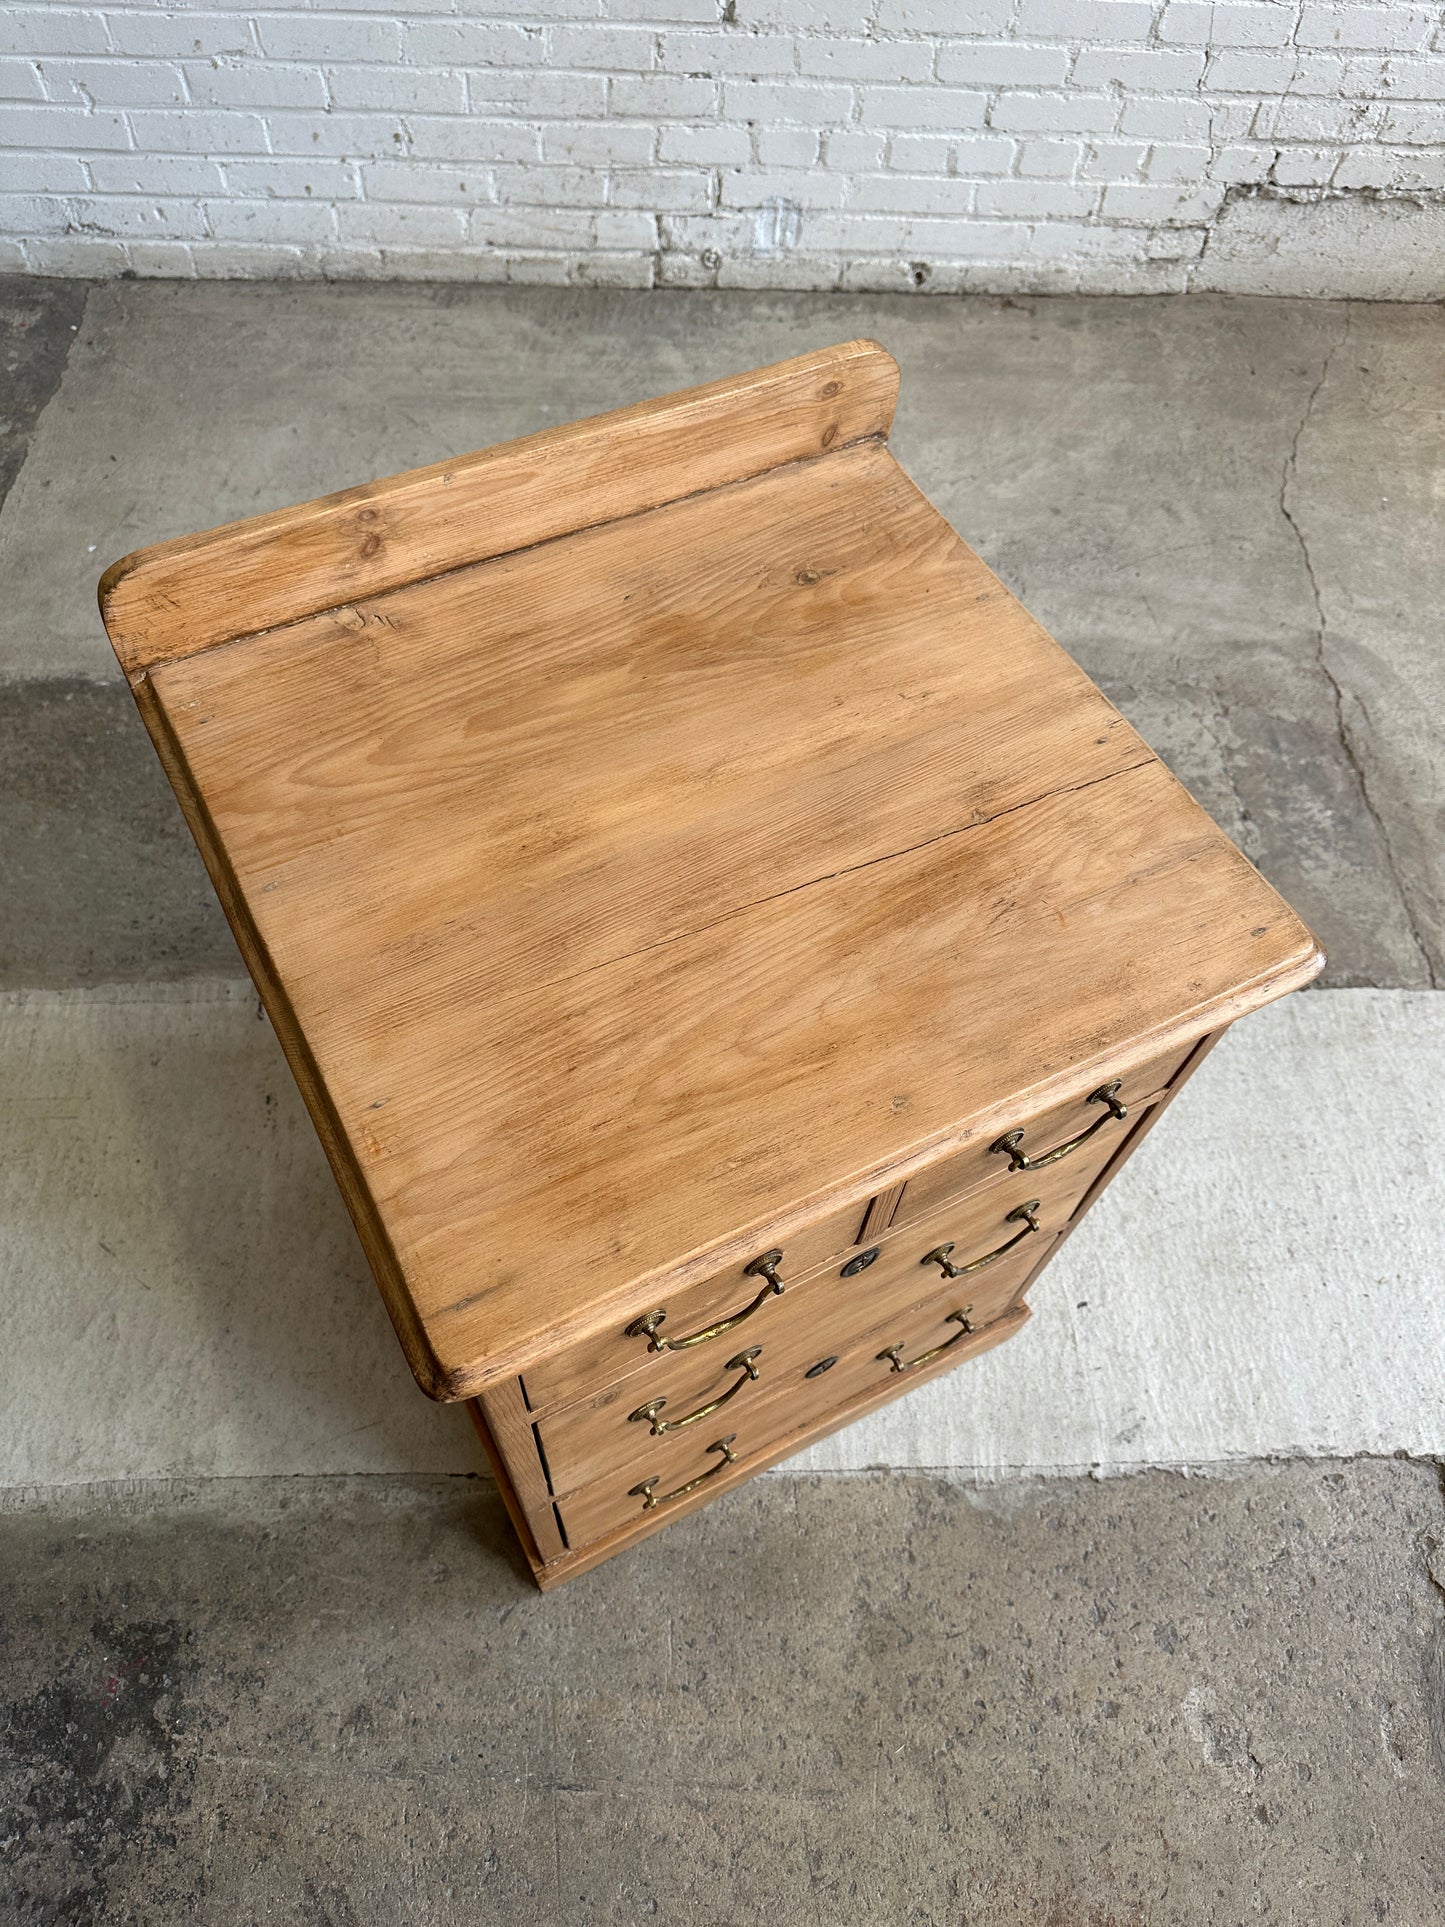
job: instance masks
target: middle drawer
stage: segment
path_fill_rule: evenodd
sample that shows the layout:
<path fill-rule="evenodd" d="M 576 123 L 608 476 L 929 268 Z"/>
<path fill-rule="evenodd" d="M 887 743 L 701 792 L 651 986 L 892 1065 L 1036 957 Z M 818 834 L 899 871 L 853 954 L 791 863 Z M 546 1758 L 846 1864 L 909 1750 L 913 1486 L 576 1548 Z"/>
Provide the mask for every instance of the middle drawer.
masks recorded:
<path fill-rule="evenodd" d="M 951 1285 L 975 1308 L 974 1323 L 987 1322 L 1018 1287 L 1018 1267 L 1062 1229 L 1112 1147 L 1095 1157 L 1008 1177 L 941 1209 L 799 1283 L 773 1304 L 753 1335 L 745 1328 L 695 1350 L 660 1355 L 647 1369 L 536 1420 L 536 1429 L 556 1496 L 645 1458 L 652 1462 L 672 1443 L 697 1437 L 697 1428 L 743 1414 L 785 1376 L 903 1308 L 916 1304 L 931 1285 Z"/>

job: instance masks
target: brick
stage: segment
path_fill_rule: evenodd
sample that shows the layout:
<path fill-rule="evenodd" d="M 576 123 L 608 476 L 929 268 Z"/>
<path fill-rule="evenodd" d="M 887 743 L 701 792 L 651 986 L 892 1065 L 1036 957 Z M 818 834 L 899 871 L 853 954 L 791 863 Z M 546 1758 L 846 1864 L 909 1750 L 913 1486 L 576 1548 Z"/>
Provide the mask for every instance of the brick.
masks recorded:
<path fill-rule="evenodd" d="M 1125 136 L 1136 135 L 1148 140 L 1190 143 L 1207 140 L 1210 133 L 1210 108 L 1204 103 L 1177 97 L 1161 97 L 1157 99 L 1136 98 L 1125 100 L 1120 116 L 1118 131 Z"/>
<path fill-rule="evenodd" d="M 339 109 L 403 113 L 464 114 L 468 103 L 467 86 L 463 73 L 422 70 L 393 66 L 346 66 L 324 70 L 331 103 Z"/>
<path fill-rule="evenodd" d="M 158 238 L 189 238 L 206 235 L 207 218 L 201 204 L 183 199 L 158 200 L 150 195 L 109 195 L 104 197 L 77 198 L 72 203 L 76 223 L 90 232 L 120 237 L 143 235 Z"/>
<path fill-rule="evenodd" d="M 225 186 L 232 192 L 247 198 L 275 198 L 289 200 L 330 200 L 357 198 L 360 192 L 356 167 L 348 162 L 322 157 L 231 160 L 224 164 Z"/>
<path fill-rule="evenodd" d="M 87 191 L 91 185 L 91 170 L 95 162 L 84 163 L 76 157 L 45 151 L 27 153 L 11 150 L 5 154 L 4 177 L 8 190 L 17 193 L 61 194 Z"/>
<path fill-rule="evenodd" d="M 1352 85 L 1351 92 L 1384 91 L 1395 99 L 1445 100 L 1445 59 L 1391 59 L 1387 64 L 1378 89 Z"/>
<path fill-rule="evenodd" d="M 1212 219 L 1217 212 L 1225 191 L 1221 185 L 1201 185 L 1189 188 L 1158 184 L 1112 184 L 1104 187 L 1102 209 L 1104 217 L 1141 223 L 1170 225 L 1196 223 Z"/>
<path fill-rule="evenodd" d="M 654 168 L 634 172 L 614 171 L 609 178 L 608 197 L 611 204 L 620 207 L 658 210 L 698 210 L 708 207 L 711 188 L 710 176 L 699 172 Z"/>
<path fill-rule="evenodd" d="M 404 124 L 411 154 L 419 158 L 460 160 L 476 164 L 495 162 L 527 162 L 541 159 L 540 129 L 518 122 L 473 116 L 464 118 L 417 117 Z M 401 132 L 403 123 L 394 123 Z"/>
<path fill-rule="evenodd" d="M 191 195 L 202 196 L 224 193 L 228 183 L 216 161 L 192 154 L 161 154 L 134 152 L 98 154 L 89 164 L 93 187 L 100 193 L 143 194 L 166 197 Z"/>
<path fill-rule="evenodd" d="M 652 21 L 662 24 L 714 24 L 718 18 L 717 0 L 601 0 L 604 17 L 631 22 Z"/>
<path fill-rule="evenodd" d="M 130 266 L 129 248 L 124 241 L 102 239 L 92 236 L 67 235 L 63 237 L 39 237 L 28 239 L 24 245 L 27 271 L 43 274 L 74 275 L 98 278 L 124 273 Z"/>
<path fill-rule="evenodd" d="M 1089 145 L 1079 170 L 1082 178 L 1092 181 L 1137 181 L 1144 177 L 1149 149 L 1137 143 L 1117 142 L 1096 142 Z"/>
<path fill-rule="evenodd" d="M 901 82 L 927 81 L 933 73 L 934 57 L 932 46 L 922 42 L 833 38 L 829 39 L 804 39 L 799 50 L 799 67 L 802 74 L 848 81 Z"/>
<path fill-rule="evenodd" d="M 955 143 L 950 137 L 901 134 L 892 135 L 888 143 L 887 154 L 889 166 L 903 173 L 946 175 L 952 171 Z M 829 135 L 828 152 L 831 160 L 835 142 L 859 138 L 847 134 Z"/>
<path fill-rule="evenodd" d="M 1145 170 L 1148 179 L 1157 182 L 1180 181 L 1198 181 L 1205 178 L 1211 157 L 1211 149 L 1205 145 L 1172 145 L 1156 144 L 1149 149 Z"/>
<path fill-rule="evenodd" d="M 1204 70 L 1204 54 L 1195 51 L 1152 49 L 1084 49 L 1075 58 L 1072 78 L 1075 85 L 1085 88 L 1115 86 L 1146 92 L 1181 92 L 1198 85 Z"/>
<path fill-rule="evenodd" d="M 1248 93 L 1260 96 L 1283 91 L 1294 84 L 1298 61 L 1293 53 L 1227 51 L 1216 54 L 1210 59 L 1207 76 L 1207 86 L 1211 91 Z"/>
<path fill-rule="evenodd" d="M 129 128 L 123 114 L 108 112 L 90 112 L 78 105 L 64 104 L 45 105 L 18 103 L 6 108 L 7 139 L 15 145 L 32 149 L 52 147 L 61 152 L 130 148 L 132 144 Z"/>
<path fill-rule="evenodd" d="M 1084 147 L 1080 141 L 1027 140 L 1020 144 L 1018 155 L 1018 171 L 1021 176 L 1047 178 L 1072 178 L 1084 154 Z"/>
<path fill-rule="evenodd" d="M 362 241 L 384 246 L 393 245 L 437 246 L 467 238 L 468 213 L 457 207 L 361 202 L 344 206 L 337 210 L 338 234 L 343 241 Z"/>
<path fill-rule="evenodd" d="M 1263 0 L 1258 4 L 1228 4 L 1226 0 L 1170 0 L 1160 23 L 1159 39 L 1166 44 L 1245 48 L 1279 48 L 1291 45 L 1298 8 L 1293 0 Z"/>
<path fill-rule="evenodd" d="M 595 215 L 595 237 L 598 248 L 618 250 L 627 249 L 655 250 L 659 246 L 658 219 L 656 215 L 640 211 L 619 211 L 607 209 Z"/>
<path fill-rule="evenodd" d="M 853 105 L 852 90 L 845 87 L 796 82 L 791 84 L 729 80 L 723 85 L 723 111 L 727 119 L 826 126 L 844 123 L 850 118 Z"/>
<path fill-rule="evenodd" d="M 649 71 L 657 64 L 659 35 L 652 29 L 614 26 L 570 25 L 552 29 L 549 62 L 553 67 L 588 71 L 603 70 L 631 73 Z"/>
<path fill-rule="evenodd" d="M 127 244 L 130 265 L 134 272 L 143 277 L 189 278 L 194 274 L 193 242 L 161 241 L 136 239 Z"/>
<path fill-rule="evenodd" d="M 1044 260 L 1078 256 L 1098 260 L 1142 260 L 1148 234 L 1148 230 L 1058 222 L 1039 227 L 1034 234 L 1034 253 Z"/>
<path fill-rule="evenodd" d="M 861 116 L 865 125 L 921 131 L 927 129 L 962 130 L 984 126 L 988 94 L 929 86 L 912 88 L 865 88 L 860 91 Z"/>
<path fill-rule="evenodd" d="M 469 239 L 474 243 L 489 247 L 560 248 L 584 249 L 591 244 L 594 228 L 593 216 L 583 211 L 551 210 L 511 210 L 487 208 L 473 210 L 469 218 Z"/>
<path fill-rule="evenodd" d="M 414 205 L 472 205 L 493 200 L 493 175 L 487 167 L 472 167 L 463 162 L 452 166 L 406 159 L 368 161 L 361 164 L 360 175 L 366 200 Z"/>
<path fill-rule="evenodd" d="M 661 128 L 658 137 L 658 159 L 664 163 L 673 162 L 704 166 L 744 165 L 751 157 L 751 145 L 746 129 L 718 123 L 705 124 L 697 126 L 672 126 Z"/>
<path fill-rule="evenodd" d="M 300 273 L 304 259 L 301 249 L 280 244 L 237 244 L 198 240 L 190 247 L 198 277 L 224 279 L 266 278 L 274 275 L 283 278 Z"/>
<path fill-rule="evenodd" d="M 327 88 L 320 72 L 315 66 L 291 65 L 258 58 L 187 63 L 184 68 L 192 99 L 203 105 L 253 107 L 264 109 L 320 107 L 327 105 Z"/>
<path fill-rule="evenodd" d="M 499 204 L 546 207 L 598 207 L 606 200 L 605 175 L 597 169 L 510 165 L 495 168 L 496 198 Z"/>
<path fill-rule="evenodd" d="M 1286 100 L 1263 102 L 1255 123 L 1255 133 L 1262 138 L 1289 141 L 1347 141 L 1359 139 L 1373 129 L 1380 117 L 1380 110 L 1371 103 L 1320 99 L 1304 100 Z"/>
<path fill-rule="evenodd" d="M 1040 88 L 1064 83 L 1071 58 L 1066 49 L 1029 47 L 1008 43 L 953 42 L 939 47 L 936 76 L 942 83 L 982 89 L 998 85 Z"/>
<path fill-rule="evenodd" d="M 1047 132 L 1107 133 L 1113 129 L 1119 114 L 1119 101 L 1107 95 L 1054 94 L 1003 94 L 995 104 L 989 124 L 994 129 L 1024 133 Z"/>
<path fill-rule="evenodd" d="M 793 36 L 739 33 L 718 28 L 711 32 L 663 32 L 658 38 L 659 68 L 672 73 L 714 76 L 765 77 L 792 74 L 798 66 L 798 46 Z"/>
<path fill-rule="evenodd" d="M 1329 7 L 1310 0 L 1303 8 L 1294 39 L 1298 46 L 1347 47 L 1371 50 L 1408 52 L 1425 49 L 1439 20 L 1438 8 L 1400 6 L 1391 0 L 1386 3 L 1363 6 Z"/>
<path fill-rule="evenodd" d="M 327 204 L 312 201 L 210 200 L 205 205 L 210 231 L 218 241 L 308 243 L 331 239 L 337 232 L 338 221 L 351 214 L 369 211 L 359 202 L 338 210 Z"/>
<path fill-rule="evenodd" d="M 839 208 L 845 203 L 849 183 L 845 177 L 816 170 L 795 169 L 760 172 L 751 170 L 726 172 L 721 178 L 721 202 L 724 208 L 748 209 L 779 201 L 801 208 Z"/>
<path fill-rule="evenodd" d="M 99 13 L 55 5 L 34 8 L 6 7 L 4 15 L 4 45 L 8 55 L 45 54 L 65 56 L 106 53 L 111 49 L 105 22 Z"/>
<path fill-rule="evenodd" d="M 1209 163 L 1208 172 L 1210 178 L 1228 184 L 1256 184 L 1267 179 L 1273 159 L 1274 149 L 1239 145 L 1222 148 Z"/>
<path fill-rule="evenodd" d="M 408 20 L 404 22 L 403 59 L 419 67 L 483 67 L 495 65 L 511 68 L 527 68 L 547 63 L 549 56 L 545 30 L 478 20 Z M 580 64 L 595 66 L 610 64 L 600 60 L 589 60 Z M 560 57 L 556 64 L 567 66 L 575 63 Z"/>
<path fill-rule="evenodd" d="M 1445 104 L 1413 104 L 1390 107 L 1385 113 L 1380 131 L 1384 139 L 1409 144 L 1445 143 Z"/>
<path fill-rule="evenodd" d="M 964 22 L 972 33 L 983 35 L 1007 32 L 1011 18 L 1014 0 L 968 0 L 966 15 L 961 15 L 960 0 L 880 0 L 877 15 L 877 29 L 880 34 L 891 32 L 956 35 Z"/>
<path fill-rule="evenodd" d="M 213 111 L 192 107 L 185 110 L 130 110 L 126 117 L 134 134 L 135 145 L 145 151 L 183 153 L 199 151 L 209 155 L 236 153 L 261 154 L 268 152 L 268 137 L 261 117 L 253 113 Z"/>
<path fill-rule="evenodd" d="M 31 100 L 40 101 L 46 98 L 39 71 L 34 63 L 17 59 L 2 59 L 0 63 L 0 98 L 9 101 Z"/>
<path fill-rule="evenodd" d="M 1059 38 L 1076 44 L 1089 41 L 1134 42 L 1145 40 L 1152 25 L 1153 8 L 1148 0 L 1021 0 L 1016 31 L 1021 38 Z"/>
<path fill-rule="evenodd" d="M 1011 171 L 1019 150 L 1017 142 L 1004 137 L 966 136 L 954 145 L 952 170 L 961 177 L 986 177 L 1004 175 Z"/>
<path fill-rule="evenodd" d="M 1251 137 L 1257 110 L 1257 103 L 1249 98 L 1223 102 L 1216 96 L 1207 108 L 1207 136 L 1215 146 Z M 1177 128 L 1167 127 L 1161 130 L 1161 137 L 1167 140 L 1204 138 L 1196 129 L 1182 135 Z"/>
<path fill-rule="evenodd" d="M 530 119 L 564 119 L 597 117 L 606 111 L 609 83 L 604 77 L 536 72 L 469 72 L 467 76 L 468 99 L 473 112 L 511 114 Z"/>
<path fill-rule="evenodd" d="M 613 78 L 609 84 L 608 111 L 618 117 L 643 120 L 695 120 L 707 118 L 717 112 L 721 95 L 720 84 L 714 79 L 652 74 Z"/>
<path fill-rule="evenodd" d="M 934 176 L 891 175 L 861 179 L 855 183 L 851 205 L 861 211 L 895 213 L 967 215 L 972 212 L 976 189 L 972 181 Z"/>
<path fill-rule="evenodd" d="M 889 145 L 881 133 L 850 128 L 830 131 L 824 136 L 826 165 L 836 166 L 850 173 L 870 171 L 882 167 Z"/>
<path fill-rule="evenodd" d="M 184 105 L 189 97 L 180 68 L 167 63 L 113 60 L 77 60 L 45 58 L 38 62 L 49 99 L 59 101 L 72 99 L 105 107 Z"/>
<path fill-rule="evenodd" d="M 821 137 L 816 129 L 797 127 L 757 127 L 752 130 L 753 153 L 760 164 L 765 167 L 800 168 L 816 165 Z"/>
<path fill-rule="evenodd" d="M 262 15 L 257 22 L 258 37 L 266 55 L 281 60 L 331 65 L 352 61 L 391 63 L 401 58 L 403 34 L 399 21 L 328 10 L 321 14 Z"/>
<path fill-rule="evenodd" d="M 0 197 L 0 227 L 24 234 L 62 234 L 75 223 L 69 202 L 57 195 L 12 193 L 2 193 Z"/>
<path fill-rule="evenodd" d="M 1273 180 L 1280 186 L 1324 186 L 1329 183 L 1338 163 L 1338 149 L 1293 147 L 1278 153 L 1272 171 Z"/>
<path fill-rule="evenodd" d="M 746 28 L 783 29 L 811 32 L 848 34 L 865 32 L 872 27 L 877 0 L 737 0 L 737 24 Z"/>
<path fill-rule="evenodd" d="M 234 13 L 207 14 L 188 7 L 170 14 L 148 8 L 139 12 L 113 10 L 106 19 L 110 43 L 118 54 L 148 58 L 188 58 L 215 56 L 238 57 L 260 51 L 246 16 Z"/>
<path fill-rule="evenodd" d="M 1088 184 L 1037 180 L 1011 180 L 980 184 L 976 202 L 978 214 L 1029 220 L 1084 217 L 1092 213 L 1099 189 Z"/>
<path fill-rule="evenodd" d="M 542 158 L 549 163 L 645 165 L 654 159 L 659 136 L 651 126 L 595 121 L 569 126 L 561 123 L 544 125 L 542 129 Z M 747 143 L 744 135 L 741 143 L 745 150 Z"/>

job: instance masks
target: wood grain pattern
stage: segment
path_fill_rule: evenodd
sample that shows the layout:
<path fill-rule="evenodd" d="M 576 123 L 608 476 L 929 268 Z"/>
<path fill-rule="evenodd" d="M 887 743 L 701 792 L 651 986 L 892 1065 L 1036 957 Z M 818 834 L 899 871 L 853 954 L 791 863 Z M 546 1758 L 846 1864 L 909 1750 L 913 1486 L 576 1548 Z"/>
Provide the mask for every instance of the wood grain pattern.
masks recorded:
<path fill-rule="evenodd" d="M 100 601 L 108 632 L 124 667 L 132 672 L 341 603 L 604 522 L 888 432 L 897 395 L 898 367 L 876 342 L 856 341 L 356 488 L 203 534 L 152 546 L 114 563 L 101 580 Z"/>
<path fill-rule="evenodd" d="M 987 1146 L 1014 1125 L 1044 1148 L 1093 1119 L 1084 1098 L 1116 1076 L 1134 1105 L 1206 1035 L 1314 975 L 1322 960 L 1311 936 L 1089 682 L 920 496 L 885 448 L 898 372 L 881 348 L 858 342 L 133 556 L 106 573 L 101 602 L 117 652 L 308 1104 L 417 1378 L 433 1397 L 467 1397 L 533 1568 L 545 1586 L 578 1571 L 914 1382 L 861 1355 L 829 1389 L 789 1394 L 825 1294 L 835 1335 L 915 1290 L 919 1238 L 992 1236 L 1015 1183 L 1050 1200 L 1045 1234 L 1071 1225 L 1158 1113 L 1110 1129 L 1045 1175 L 992 1172 Z M 623 1385 L 648 1380 L 625 1324 L 660 1305 L 676 1331 L 738 1308 L 746 1261 L 776 1245 L 801 1290 L 717 1359 L 768 1330 L 770 1381 L 750 1410 L 747 1461 L 646 1520 L 576 1511 L 595 1544 L 566 1544 L 556 1507 L 608 1445 Z M 929 1377 L 1018 1329 L 1028 1310 L 1007 1300 L 1029 1257 L 955 1284 L 1003 1315 L 918 1373 Z M 838 1253 L 865 1230 L 883 1248 L 869 1301 L 841 1294 Z M 673 1397 L 716 1378 L 716 1359 L 666 1361 L 650 1377 Z M 542 1431 L 565 1456 L 565 1495 L 548 1474 Z M 953 1192 L 946 1231 L 916 1214 Z"/>
<path fill-rule="evenodd" d="M 1097 693 L 919 499 L 885 451 L 869 446 L 392 594 L 350 628 L 334 614 L 157 668 L 150 678 L 385 1228 L 426 1353 L 418 1376 L 434 1396 L 465 1397 L 659 1288 L 695 1280 L 900 1177 L 1007 1095 L 1026 1108 L 1077 1088 L 1105 1053 L 1209 1027 L 1219 1000 L 1261 1001 L 1313 972 L 1314 943 Z M 1093 927 L 1099 890 L 1129 897 L 1118 929 Z"/>

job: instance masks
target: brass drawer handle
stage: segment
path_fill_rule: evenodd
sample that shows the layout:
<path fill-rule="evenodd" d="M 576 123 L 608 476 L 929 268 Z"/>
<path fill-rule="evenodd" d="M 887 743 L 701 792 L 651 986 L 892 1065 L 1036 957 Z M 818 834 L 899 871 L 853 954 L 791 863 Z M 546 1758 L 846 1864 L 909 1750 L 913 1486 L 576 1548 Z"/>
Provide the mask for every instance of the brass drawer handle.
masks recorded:
<path fill-rule="evenodd" d="M 877 1355 L 879 1361 L 888 1360 L 893 1373 L 905 1373 L 927 1364 L 977 1329 L 969 1321 L 968 1314 L 973 1308 L 969 1305 L 948 1314 L 945 1322 L 956 1322 L 962 1329 L 951 1338 L 905 1364 L 901 1358 L 902 1344 L 886 1348 Z"/>
<path fill-rule="evenodd" d="M 1036 1198 L 1006 1214 L 1005 1223 L 1023 1220 L 1024 1228 L 994 1250 L 967 1264 L 958 1266 L 950 1262 L 949 1255 L 955 1247 L 952 1242 L 941 1244 L 925 1255 L 919 1262 L 924 1265 L 936 1262 L 947 1279 L 952 1279 L 981 1270 L 1014 1249 L 1025 1238 L 1040 1231 L 1040 1226 L 1036 1214 L 1040 1207 L 1040 1201 Z"/>
<path fill-rule="evenodd" d="M 656 1398 L 629 1414 L 629 1421 L 648 1421 L 653 1437 L 677 1431 L 698 1421 L 719 1410 L 749 1383 L 760 1378 L 756 1363 L 762 1347 L 753 1347 L 728 1362 L 725 1370 L 739 1370 L 743 1375 L 719 1397 L 679 1419 L 667 1420 L 657 1417 L 668 1401 L 665 1397 Z"/>
<path fill-rule="evenodd" d="M 656 1353 L 679 1350 L 706 1342 L 736 1327 L 756 1312 L 769 1297 L 784 1292 L 786 1282 L 778 1275 L 777 1268 L 783 1257 L 782 1249 L 772 1249 L 744 1266 L 744 1275 L 762 1276 L 766 1281 L 764 1287 L 752 1301 L 740 1311 L 702 1330 L 682 1338 L 672 1339 L 658 1336 L 658 1329 L 666 1317 L 665 1309 L 658 1308 L 635 1320 L 625 1328 L 625 1336 L 647 1336 L 649 1352 Z"/>
<path fill-rule="evenodd" d="M 1107 1105 L 1107 1113 L 1083 1131 L 1050 1151 L 1037 1157 L 1031 1157 L 1019 1148 L 1024 1135 L 1022 1127 L 1008 1132 L 990 1146 L 990 1152 L 1008 1155 L 1010 1171 L 1037 1170 L 1056 1163 L 1083 1145 L 1110 1120 L 1122 1120 L 1128 1117 L 1128 1109 L 1117 1097 L 1122 1080 L 1114 1080 L 1090 1094 L 1086 1102 Z"/>
<path fill-rule="evenodd" d="M 629 1489 L 629 1496 L 642 1497 L 644 1512 L 678 1499 L 693 1491 L 721 1472 L 729 1465 L 736 1463 L 736 1456 L 731 1449 L 736 1433 L 715 1442 L 705 1449 L 710 1452 L 718 1452 L 722 1455 L 718 1464 L 667 1494 L 656 1495 L 654 1489 L 659 1480 L 656 1476 Z"/>

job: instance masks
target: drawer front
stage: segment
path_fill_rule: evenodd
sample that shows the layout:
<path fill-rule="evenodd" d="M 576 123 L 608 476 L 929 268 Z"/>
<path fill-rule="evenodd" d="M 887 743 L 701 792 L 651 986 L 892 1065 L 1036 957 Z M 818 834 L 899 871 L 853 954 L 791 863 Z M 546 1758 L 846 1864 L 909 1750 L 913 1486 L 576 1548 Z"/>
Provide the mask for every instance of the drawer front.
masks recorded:
<path fill-rule="evenodd" d="M 560 1404 L 617 1381 L 651 1362 L 705 1353 L 715 1372 L 742 1347 L 758 1341 L 779 1298 L 764 1275 L 739 1264 L 698 1285 L 660 1297 L 646 1329 L 637 1329 L 638 1319 L 621 1320 L 527 1369 L 523 1376 L 524 1393 L 533 1412 Z M 774 1269 L 785 1284 L 810 1272 L 834 1254 L 841 1254 L 856 1242 L 871 1200 L 864 1198 L 826 1216 L 785 1242 Z M 717 1336 L 698 1340 L 698 1335 L 720 1326 Z M 758 1261 L 768 1256 L 766 1246 L 757 1253 Z"/>
<path fill-rule="evenodd" d="M 797 1433 L 821 1425 L 856 1402 L 895 1390 L 902 1394 L 917 1376 L 932 1376 L 1012 1335 L 1027 1320 L 1026 1308 L 1013 1303 L 1030 1267 L 1013 1261 L 1010 1292 L 998 1292 L 998 1308 L 989 1322 L 968 1330 L 958 1321 L 957 1293 L 947 1293 L 901 1311 L 877 1327 L 798 1368 L 746 1417 L 704 1428 L 697 1441 L 677 1442 L 681 1448 L 610 1472 L 557 1502 L 570 1550 L 654 1515 L 660 1520 L 685 1501 L 705 1499 L 709 1487 L 724 1482 L 734 1464 L 745 1469 Z"/>
<path fill-rule="evenodd" d="M 1140 1104 L 1162 1092 L 1196 1046 L 1163 1054 L 1116 1080 L 1110 1075 L 1100 1082 L 1101 1101 L 1092 1101 L 1092 1093 L 1016 1121 L 999 1134 L 940 1161 L 908 1181 L 890 1224 L 894 1229 L 936 1209 L 943 1202 L 1015 1169 L 1023 1158 L 1035 1165 L 1037 1178 L 1062 1165 L 1088 1159 L 1096 1170 L 1128 1135 Z M 1116 1114 L 1120 1106 L 1130 1114 L 1124 1119 Z"/>
<path fill-rule="evenodd" d="M 951 1292 L 972 1325 L 987 1323 L 1005 1307 L 1058 1231 L 1062 1229 L 1093 1173 L 1059 1167 L 1023 1182 L 1022 1175 L 960 1202 L 883 1244 L 870 1264 L 831 1267 L 778 1301 L 752 1342 L 716 1361 L 680 1354 L 593 1396 L 540 1418 L 536 1426 L 555 1494 L 564 1494 L 596 1479 L 602 1471 L 685 1458 L 700 1434 L 710 1437 L 742 1421 L 829 1352 L 939 1289 Z"/>

